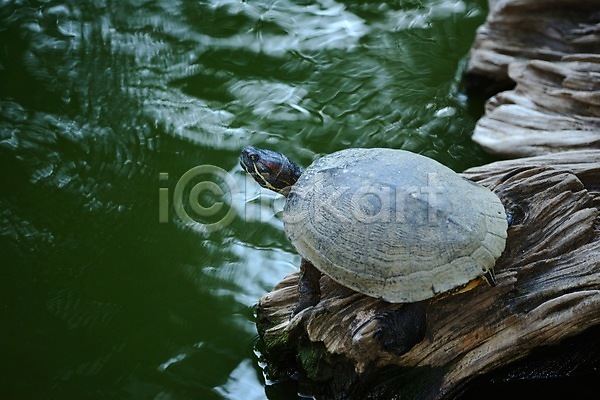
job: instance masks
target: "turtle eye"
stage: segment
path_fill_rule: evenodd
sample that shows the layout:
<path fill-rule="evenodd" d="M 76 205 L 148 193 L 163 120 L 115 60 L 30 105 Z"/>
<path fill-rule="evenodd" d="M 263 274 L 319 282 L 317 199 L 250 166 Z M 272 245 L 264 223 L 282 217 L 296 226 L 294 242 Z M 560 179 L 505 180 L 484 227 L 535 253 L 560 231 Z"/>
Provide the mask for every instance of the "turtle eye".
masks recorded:
<path fill-rule="evenodd" d="M 259 156 L 255 154 L 250 154 L 249 157 L 250 161 L 255 162 L 257 162 L 259 160 Z"/>

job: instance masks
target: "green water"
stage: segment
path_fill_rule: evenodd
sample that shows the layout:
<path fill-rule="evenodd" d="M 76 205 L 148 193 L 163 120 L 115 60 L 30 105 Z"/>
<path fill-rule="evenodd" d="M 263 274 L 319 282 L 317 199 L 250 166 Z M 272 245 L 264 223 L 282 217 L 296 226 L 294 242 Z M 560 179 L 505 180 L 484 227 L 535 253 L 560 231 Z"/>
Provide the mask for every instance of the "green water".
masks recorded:
<path fill-rule="evenodd" d="M 143 1 L 61 1 L 4 1 L 0 3 L 0 256 L 0 370 L 2 399 L 288 399 L 297 397 L 292 383 L 265 382 L 255 351 L 257 337 L 252 310 L 259 298 L 296 267 L 300 260 L 283 235 L 280 218 L 281 200 L 247 179 L 238 165 L 238 153 L 247 143 L 279 150 L 306 166 L 317 156 L 348 147 L 387 147 L 408 149 L 432 157 L 457 170 L 489 161 L 469 139 L 480 110 L 460 92 L 460 78 L 475 31 L 486 15 L 485 0 L 373 1 Z"/>

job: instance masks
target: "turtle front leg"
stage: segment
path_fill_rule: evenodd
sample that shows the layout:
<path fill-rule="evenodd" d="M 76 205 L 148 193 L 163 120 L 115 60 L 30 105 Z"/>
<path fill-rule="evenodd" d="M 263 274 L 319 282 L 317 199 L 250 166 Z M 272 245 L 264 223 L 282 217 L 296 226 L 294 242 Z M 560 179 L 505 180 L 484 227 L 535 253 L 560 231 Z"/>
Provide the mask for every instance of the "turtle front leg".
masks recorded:
<path fill-rule="evenodd" d="M 302 259 L 300 267 L 300 276 L 298 284 L 298 299 L 299 301 L 297 306 L 294 310 L 292 316 L 296 315 L 306 308 L 316 305 L 319 301 L 321 296 L 320 289 L 320 282 L 321 272 L 316 269 L 313 264 L 308 261 L 309 260 Z"/>
<path fill-rule="evenodd" d="M 384 351 L 393 353 L 399 356 L 407 352 L 416 344 L 424 339 L 426 331 L 426 301 L 404 304 L 397 310 L 383 312 L 375 317 L 380 325 L 374 333 L 375 338 L 379 341 Z"/>

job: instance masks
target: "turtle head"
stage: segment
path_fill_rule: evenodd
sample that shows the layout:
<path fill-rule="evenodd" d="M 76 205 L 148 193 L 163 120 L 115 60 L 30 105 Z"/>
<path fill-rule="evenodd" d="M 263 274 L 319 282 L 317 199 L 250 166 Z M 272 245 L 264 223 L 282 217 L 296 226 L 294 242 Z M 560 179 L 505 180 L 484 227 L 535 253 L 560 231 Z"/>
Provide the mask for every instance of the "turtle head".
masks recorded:
<path fill-rule="evenodd" d="M 240 159 L 240 164 L 245 171 L 252 176 L 257 183 L 263 187 L 270 189 L 286 196 L 289 194 L 290 189 L 296 182 L 302 173 L 302 169 L 283 154 L 274 151 L 256 148 L 252 146 L 248 146 L 241 152 Z"/>

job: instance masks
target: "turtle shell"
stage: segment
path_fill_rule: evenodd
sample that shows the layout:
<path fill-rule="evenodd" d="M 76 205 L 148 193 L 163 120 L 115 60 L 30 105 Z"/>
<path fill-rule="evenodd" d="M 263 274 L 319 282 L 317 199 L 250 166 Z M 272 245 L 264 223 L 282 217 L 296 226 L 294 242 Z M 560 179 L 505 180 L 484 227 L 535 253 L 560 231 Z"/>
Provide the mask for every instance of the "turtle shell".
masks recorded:
<path fill-rule="evenodd" d="M 364 294 L 392 302 L 413 302 L 426 299 L 461 286 L 491 270 L 504 249 L 507 235 L 507 221 L 504 208 L 498 197 L 491 191 L 462 177 L 450 169 L 429 158 L 406 151 L 389 149 L 346 149 L 321 158 L 307 168 L 292 188 L 284 207 L 283 220 L 286 234 L 300 255 L 311 262 L 316 268 L 342 285 Z"/>

